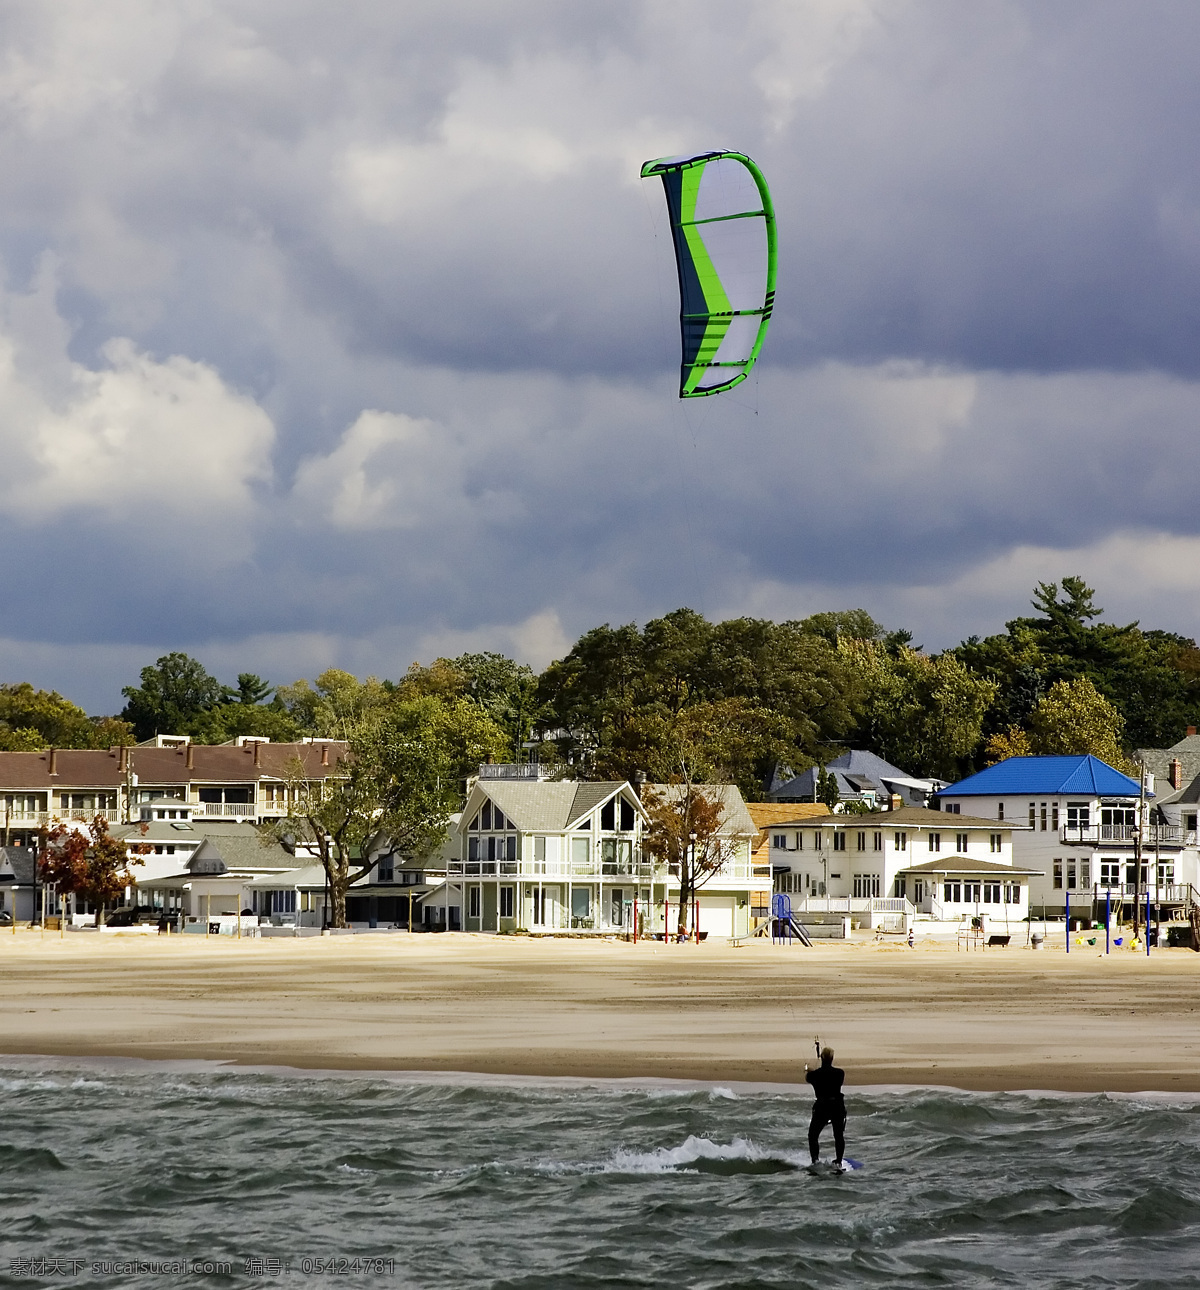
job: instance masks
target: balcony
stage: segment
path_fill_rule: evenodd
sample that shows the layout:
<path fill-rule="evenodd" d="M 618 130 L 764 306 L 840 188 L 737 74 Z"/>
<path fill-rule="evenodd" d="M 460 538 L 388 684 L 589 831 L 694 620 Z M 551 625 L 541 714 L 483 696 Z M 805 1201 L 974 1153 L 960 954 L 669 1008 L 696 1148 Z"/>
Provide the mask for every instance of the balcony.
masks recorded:
<path fill-rule="evenodd" d="M 98 816 L 102 817 L 107 823 L 112 824 L 120 822 L 120 811 L 113 809 L 79 808 L 55 808 L 49 814 L 51 820 L 57 820 L 65 822 L 82 822 L 89 823 Z M 18 823 L 18 818 L 15 814 L 9 818 L 11 823 Z M 40 818 L 45 821 L 47 817 L 44 813 Z"/>
<path fill-rule="evenodd" d="M 253 803 L 216 803 L 200 802 L 193 805 L 193 818 L 236 817 L 252 817 L 258 814 L 258 807 Z"/>
<path fill-rule="evenodd" d="M 1064 826 L 1059 830 L 1060 841 L 1066 845 L 1082 845 L 1123 844 L 1131 846 L 1137 841 L 1138 830 L 1135 825 L 1101 825 Z M 1197 831 L 1184 829 L 1177 826 L 1145 824 L 1142 829 L 1142 847 L 1158 845 L 1180 846 L 1197 844 Z"/>

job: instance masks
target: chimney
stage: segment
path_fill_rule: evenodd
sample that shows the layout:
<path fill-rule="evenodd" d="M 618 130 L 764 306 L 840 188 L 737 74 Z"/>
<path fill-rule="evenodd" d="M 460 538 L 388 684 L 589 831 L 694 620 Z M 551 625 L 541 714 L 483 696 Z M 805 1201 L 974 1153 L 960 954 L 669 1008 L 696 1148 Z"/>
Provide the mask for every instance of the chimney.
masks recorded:
<path fill-rule="evenodd" d="M 57 764 L 57 749 L 52 747 L 49 750 L 49 775 L 54 776 L 58 775 Z"/>
<path fill-rule="evenodd" d="M 329 764 L 329 749 L 327 744 L 323 744 L 321 750 L 321 765 L 327 767 Z"/>
<path fill-rule="evenodd" d="M 118 766 L 119 772 L 123 774 L 126 770 L 128 762 L 128 746 L 122 744 L 119 749 Z"/>
<path fill-rule="evenodd" d="M 194 746 L 189 742 L 186 747 L 185 760 L 185 768 L 189 770 L 194 770 Z"/>
<path fill-rule="evenodd" d="M 641 800 L 647 777 L 645 772 L 641 770 L 634 771 L 631 785 L 637 797 Z"/>
<path fill-rule="evenodd" d="M 904 804 L 903 797 L 899 794 L 892 793 L 890 797 L 890 810 L 895 811 L 901 809 Z"/>
<path fill-rule="evenodd" d="M 261 766 L 261 742 L 255 741 L 253 750 L 254 764 L 256 768 Z"/>
<path fill-rule="evenodd" d="M 1186 735 L 1190 737 L 1195 735 L 1197 731 L 1197 727 L 1193 725 L 1189 725 L 1186 729 Z"/>
<path fill-rule="evenodd" d="M 1173 789 L 1180 789 L 1183 785 L 1183 766 L 1180 758 L 1173 758 L 1169 765 L 1168 779 Z"/>

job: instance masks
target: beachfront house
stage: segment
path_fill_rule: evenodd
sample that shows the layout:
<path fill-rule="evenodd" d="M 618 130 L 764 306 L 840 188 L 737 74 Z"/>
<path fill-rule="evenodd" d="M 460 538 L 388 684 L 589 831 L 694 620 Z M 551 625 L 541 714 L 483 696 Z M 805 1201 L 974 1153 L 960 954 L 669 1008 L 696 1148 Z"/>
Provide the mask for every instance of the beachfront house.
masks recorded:
<path fill-rule="evenodd" d="M 1019 922 L 1028 915 L 1030 870 L 1014 863 L 1014 835 L 1022 826 L 983 817 L 947 814 L 922 807 L 908 806 L 887 812 L 854 815 L 832 814 L 795 818 L 772 825 L 771 859 L 776 891 L 787 895 L 795 918 L 845 916 L 862 927 L 904 932 L 918 922 L 957 923 L 969 917 L 989 917 L 993 923 Z"/>
<path fill-rule="evenodd" d="M 1187 908 L 1197 883 L 1195 834 L 1155 817 L 1154 791 L 1091 755 L 1011 757 L 940 791 L 935 799 L 943 814 L 966 812 L 1020 827 L 1014 835 L 1017 862 L 1037 872 L 1029 895 L 1034 909 L 1063 917 L 1069 904 L 1073 916 L 1102 917 L 1105 905 L 1127 903 L 1149 891 L 1155 906 Z"/>
<path fill-rule="evenodd" d="M 431 924 L 481 931 L 632 933 L 636 914 L 640 929 L 662 931 L 664 909 L 672 907 L 679 877 L 655 868 L 642 846 L 647 817 L 638 789 L 626 781 L 597 782 L 548 781 L 536 765 L 481 767 L 457 826 L 459 852 L 449 861 L 446 879 L 421 900 Z M 752 880 L 750 853 L 756 829 L 736 788 L 729 786 L 703 786 L 723 801 L 723 827 L 733 845 L 734 857 L 698 894 L 700 930 L 712 936 L 745 935 L 749 929 Z M 667 795 L 678 790 L 671 786 L 650 786 Z"/>

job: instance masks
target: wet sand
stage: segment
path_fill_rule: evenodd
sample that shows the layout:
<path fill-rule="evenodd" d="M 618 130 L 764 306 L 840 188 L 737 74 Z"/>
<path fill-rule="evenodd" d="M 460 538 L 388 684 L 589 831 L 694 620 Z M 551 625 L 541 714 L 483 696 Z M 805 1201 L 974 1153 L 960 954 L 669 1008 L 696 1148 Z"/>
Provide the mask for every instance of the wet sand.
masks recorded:
<path fill-rule="evenodd" d="M 42 934 L 0 931 L 0 1054 L 222 1061 L 319 1069 L 460 1071 L 492 1074 L 791 1083 L 802 1079 L 815 1034 L 833 1047 L 853 1084 L 938 1084 L 979 1090 L 1200 1091 L 1200 956 L 1184 950 L 1098 955 L 1093 947 L 975 950 L 873 943 L 775 947 L 766 944 L 684 946 L 456 935 L 381 934 L 334 938 L 242 940 L 90 933 Z"/>

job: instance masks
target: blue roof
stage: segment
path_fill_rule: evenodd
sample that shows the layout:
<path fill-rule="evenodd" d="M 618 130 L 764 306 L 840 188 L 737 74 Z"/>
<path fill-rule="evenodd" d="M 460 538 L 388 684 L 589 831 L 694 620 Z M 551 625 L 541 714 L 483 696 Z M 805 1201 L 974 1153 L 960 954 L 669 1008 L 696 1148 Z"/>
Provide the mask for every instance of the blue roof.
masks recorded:
<path fill-rule="evenodd" d="M 952 785 L 936 794 L 938 798 L 961 796 L 1047 795 L 1076 794 L 1084 795 L 1135 796 L 1139 794 L 1139 783 L 1093 756 L 1087 755 L 1011 757 Z"/>

